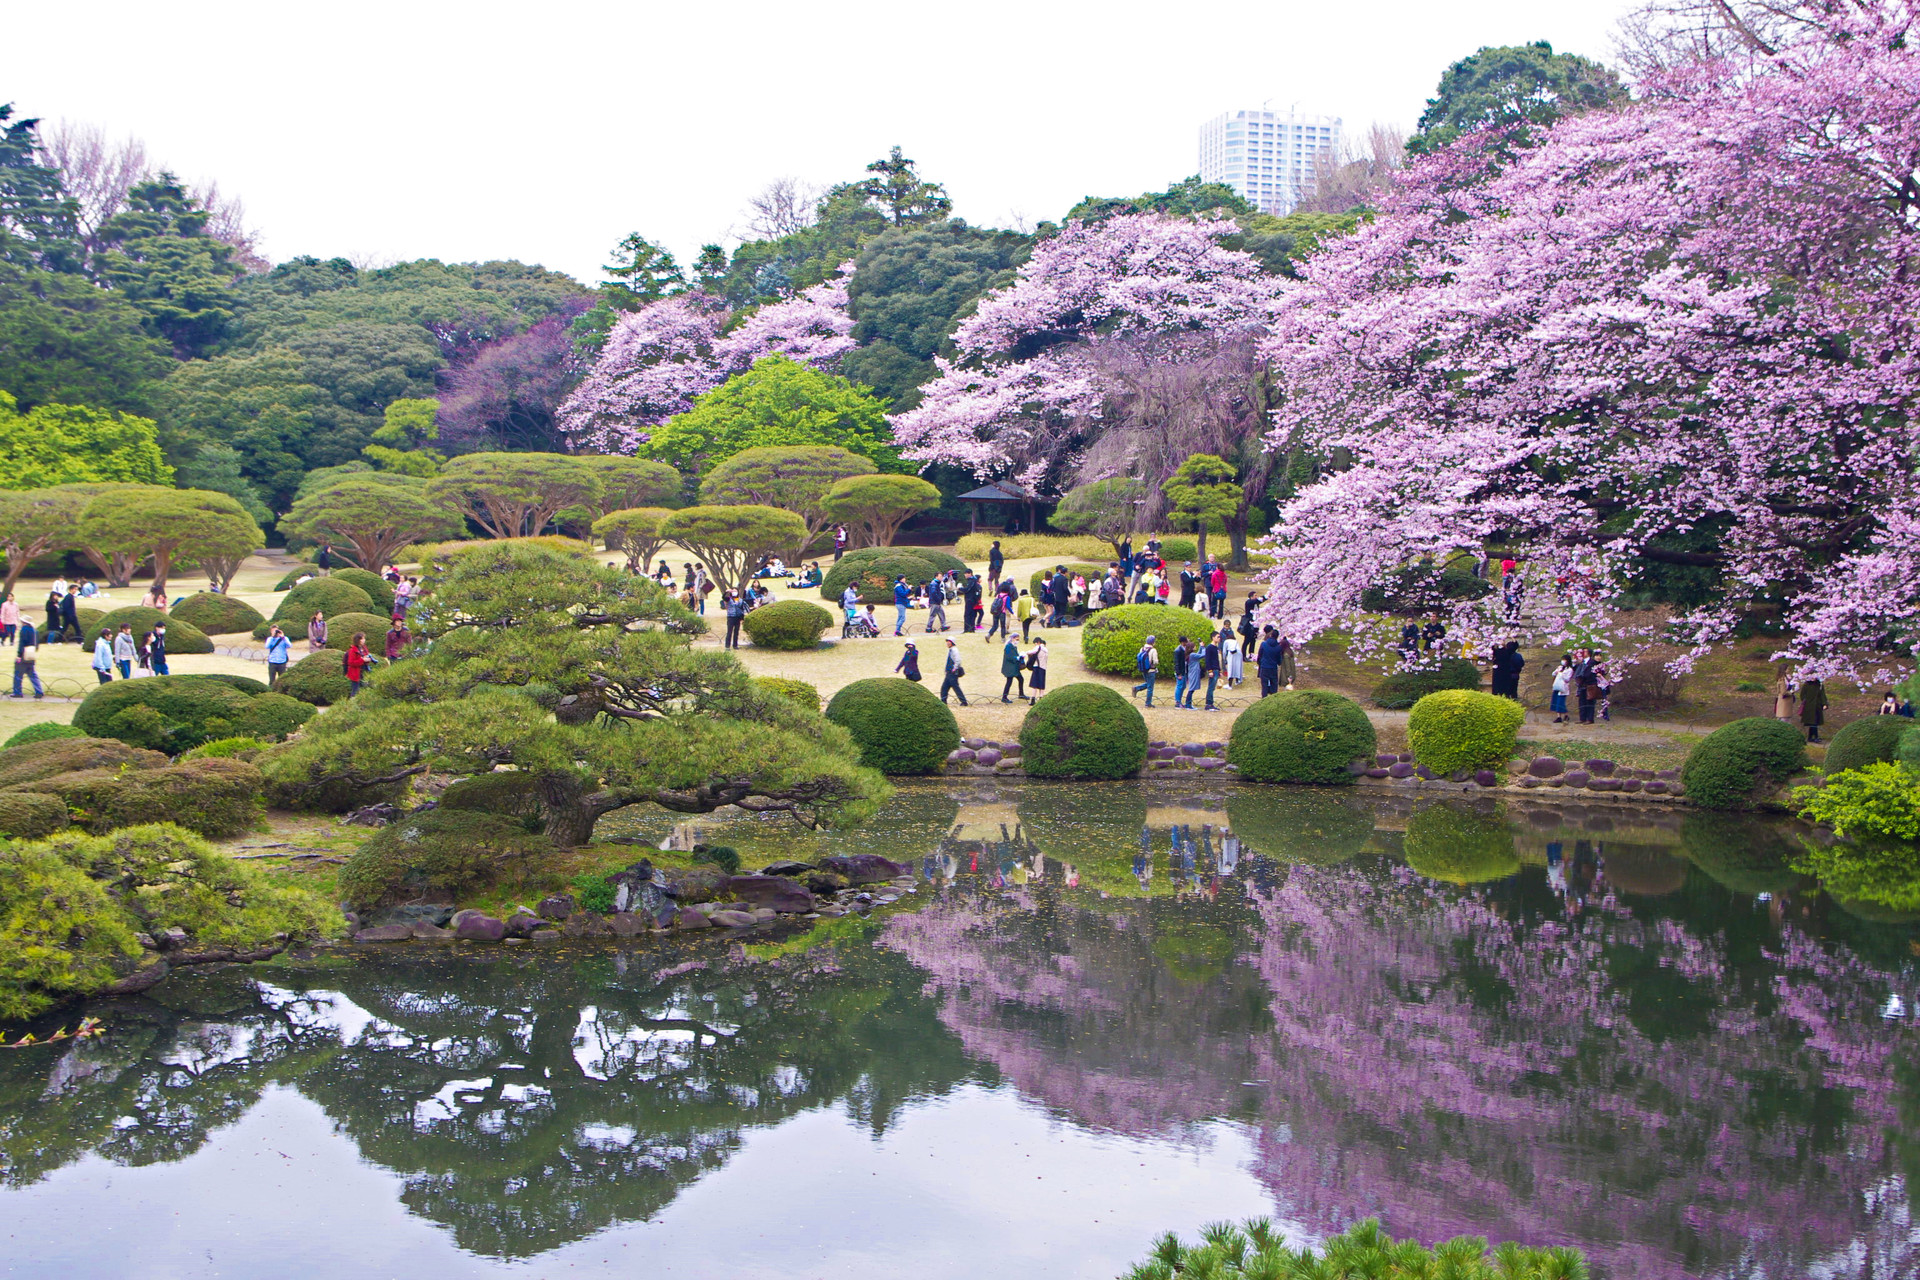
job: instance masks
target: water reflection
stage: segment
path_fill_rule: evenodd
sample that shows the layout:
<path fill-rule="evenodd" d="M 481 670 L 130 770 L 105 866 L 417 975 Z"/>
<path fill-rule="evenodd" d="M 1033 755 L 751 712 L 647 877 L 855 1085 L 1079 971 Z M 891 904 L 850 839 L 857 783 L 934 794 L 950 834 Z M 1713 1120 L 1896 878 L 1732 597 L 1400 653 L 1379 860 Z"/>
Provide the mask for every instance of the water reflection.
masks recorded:
<path fill-rule="evenodd" d="M 1224 1119 L 1244 1126 L 1252 1168 L 1279 1216 L 1322 1234 L 1374 1213 L 1398 1231 L 1430 1238 L 1462 1232 L 1584 1246 L 1608 1277 L 1914 1274 L 1907 1187 L 1920 1170 L 1920 1071 L 1914 1070 L 1915 931 L 1845 911 L 1790 865 L 1802 834 L 1764 821 L 1617 809 L 1380 802 L 1339 792 L 1032 785 L 906 788 L 878 823 L 854 837 L 817 835 L 750 818 L 719 824 L 747 859 L 869 849 L 909 857 L 932 890 L 921 910 L 839 927 L 842 943 L 763 959 L 732 946 L 439 959 L 424 950 L 342 968 L 205 974 L 109 1009 L 109 1038 L 0 1060 L 0 1179 L 21 1188 L 89 1152 L 129 1165 L 180 1160 L 279 1082 L 319 1104 L 366 1158 L 402 1177 L 401 1203 L 480 1255 L 528 1258 L 616 1223 L 651 1218 L 697 1179 L 723 1178 L 747 1131 L 826 1109 L 882 1134 L 914 1098 L 963 1097 L 962 1082 L 1012 1091 L 1078 1129 L 1177 1144 Z M 672 821 L 632 822 L 632 839 L 664 839 Z"/>

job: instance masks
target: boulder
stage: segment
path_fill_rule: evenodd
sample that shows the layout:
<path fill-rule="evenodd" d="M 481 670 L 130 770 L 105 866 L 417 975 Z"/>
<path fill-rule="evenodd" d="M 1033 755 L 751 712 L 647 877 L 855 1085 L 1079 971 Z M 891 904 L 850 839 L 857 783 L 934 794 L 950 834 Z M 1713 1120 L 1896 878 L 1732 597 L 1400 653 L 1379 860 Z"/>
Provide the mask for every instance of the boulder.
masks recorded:
<path fill-rule="evenodd" d="M 797 881 L 784 877 L 762 876 L 733 876 L 727 880 L 726 890 L 729 895 L 756 908 L 767 908 L 782 913 L 795 914 L 814 910 L 817 905 L 813 895 Z"/>
<path fill-rule="evenodd" d="M 1414 773 L 1414 765 L 1404 761 L 1397 761 L 1387 769 L 1388 776 L 1397 779 L 1404 779 L 1412 777 Z"/>
<path fill-rule="evenodd" d="M 975 751 L 971 748 L 961 747 L 949 753 L 948 759 L 950 763 L 970 763 L 977 757 Z"/>
<path fill-rule="evenodd" d="M 986 742 L 983 738 L 973 737 L 967 737 L 962 739 L 962 746 L 976 751 L 986 746 Z"/>
<path fill-rule="evenodd" d="M 536 911 L 542 918 L 552 921 L 564 921 L 578 909 L 570 895 L 560 894 L 546 897 L 536 906 Z"/>
<path fill-rule="evenodd" d="M 1660 795 L 1669 793 L 1672 784 L 1664 780 L 1658 779 L 1644 783 L 1644 790 L 1650 794 Z"/>
<path fill-rule="evenodd" d="M 831 895 L 849 887 L 849 882 L 845 876 L 826 871 L 814 870 L 799 879 L 811 893 L 822 896 Z"/>
<path fill-rule="evenodd" d="M 1380 753 L 1375 756 L 1375 764 L 1379 767 L 1385 768 L 1399 762 L 1399 756 L 1394 753 Z"/>
<path fill-rule="evenodd" d="M 1604 759 L 1591 759 L 1585 762 L 1586 771 L 1591 775 L 1604 777 L 1613 775 L 1615 768 L 1615 762 Z"/>
<path fill-rule="evenodd" d="M 614 936 L 621 937 L 633 937 L 652 929 L 652 918 L 631 912 L 617 911 L 608 916 L 608 924 Z"/>
<path fill-rule="evenodd" d="M 1022 752 L 1022 745 L 1018 742 L 1009 742 L 1000 747 L 1003 757 L 1014 757 L 1019 756 Z"/>
<path fill-rule="evenodd" d="M 701 911 L 683 907 L 678 913 L 676 921 L 679 928 L 702 929 L 712 927 L 712 923 L 707 914 Z"/>
<path fill-rule="evenodd" d="M 1591 777 L 1587 785 L 1589 790 L 1597 792 L 1609 792 L 1619 789 L 1619 780 L 1608 777 Z"/>
<path fill-rule="evenodd" d="M 1560 776 L 1566 771 L 1562 760 L 1552 756 L 1541 756 L 1531 760 L 1526 771 L 1532 776 L 1538 778 L 1548 778 Z"/>
<path fill-rule="evenodd" d="M 532 936 L 535 932 L 550 927 L 546 920 L 522 908 L 509 916 L 505 922 L 508 936 L 525 938 Z"/>
<path fill-rule="evenodd" d="M 1384 779 L 1392 776 L 1388 767 L 1376 767 L 1366 770 L 1366 777 L 1377 779 Z"/>
<path fill-rule="evenodd" d="M 1413 763 L 1415 758 L 1411 752 L 1403 752 L 1398 755 L 1397 760 L 1401 763 Z"/>
<path fill-rule="evenodd" d="M 364 929 L 353 935 L 353 941 L 373 943 L 396 942 L 410 940 L 413 935 L 413 926 L 409 924 L 387 924 Z"/>
<path fill-rule="evenodd" d="M 1165 747 L 1169 744 L 1164 740 L 1150 740 L 1149 745 L 1149 749 L 1156 749 Z"/>
<path fill-rule="evenodd" d="M 1458 783 L 1463 783 L 1469 780 L 1472 776 L 1471 771 L 1463 768 L 1453 771 L 1449 776 L 1449 780 Z"/>
<path fill-rule="evenodd" d="M 1583 770 L 1571 770 L 1563 775 L 1562 780 L 1564 785 L 1578 788 L 1587 786 L 1592 776 Z"/>
<path fill-rule="evenodd" d="M 708 914 L 709 924 L 730 928 L 746 927 L 756 923 L 755 917 L 749 912 L 727 909 L 723 909 Z"/>
<path fill-rule="evenodd" d="M 762 868 L 760 874 L 770 876 L 798 877 L 813 870 L 811 864 L 792 860 L 781 860 L 770 864 Z"/>
<path fill-rule="evenodd" d="M 1196 757 L 1205 755 L 1205 745 L 1197 742 L 1189 742 L 1179 745 L 1178 752 L 1182 755 Z"/>
<path fill-rule="evenodd" d="M 1202 770 L 1216 770 L 1224 767 L 1226 763 L 1223 759 L 1215 757 L 1203 757 L 1194 761 L 1195 765 Z"/>
<path fill-rule="evenodd" d="M 978 750 L 975 755 L 975 760 L 978 764 L 991 767 L 1000 763 L 1003 758 L 1003 754 L 999 749 L 989 746 Z"/>
<path fill-rule="evenodd" d="M 1525 774 L 1516 779 L 1518 785 L 1524 788 L 1536 788 L 1543 785 L 1543 780 L 1530 774 Z"/>
<path fill-rule="evenodd" d="M 417 921 L 412 926 L 412 935 L 415 939 L 428 941 L 449 940 L 457 936 L 451 931 L 423 921 Z"/>
<path fill-rule="evenodd" d="M 1221 752 L 1225 750 L 1226 746 L 1224 742 L 1217 740 L 1210 740 L 1204 744 L 1208 754 L 1213 754 Z"/>
<path fill-rule="evenodd" d="M 649 881 L 617 883 L 615 894 L 614 909 L 616 913 L 635 913 L 653 919 L 677 909 L 677 904 L 662 885 Z"/>
<path fill-rule="evenodd" d="M 684 871 L 674 872 L 670 886 L 673 896 L 679 904 L 691 904 L 711 901 L 726 885 L 730 875 L 717 867 L 703 866 Z"/>
<path fill-rule="evenodd" d="M 506 922 L 477 910 L 470 909 L 454 913 L 451 923 L 453 935 L 463 940 L 497 942 L 503 940 L 507 935 Z"/>
<path fill-rule="evenodd" d="M 1436 780 L 1437 776 L 1426 765 L 1416 765 L 1414 771 L 1415 775 L 1423 780 Z"/>
<path fill-rule="evenodd" d="M 1646 784 L 1644 780 L 1636 777 L 1620 780 L 1618 784 L 1619 789 L 1625 792 L 1639 792 Z"/>
<path fill-rule="evenodd" d="M 561 939 L 563 935 L 560 930 L 548 928 L 534 931 L 530 937 L 531 941 L 549 941 Z"/>
<path fill-rule="evenodd" d="M 389 825 L 407 812 L 391 803 L 378 803 L 354 810 L 344 815 L 342 819 L 346 824 L 372 827 L 381 827 Z M 430 809 L 438 806 L 430 803 L 422 808 Z"/>
<path fill-rule="evenodd" d="M 911 868 L 903 863 L 898 863 L 876 854 L 857 854 L 853 855 L 833 855 L 819 859 L 816 864 L 816 869 L 844 876 L 850 885 L 856 885 L 880 882 L 911 873 Z"/>
<path fill-rule="evenodd" d="M 1495 787 L 1500 785 L 1501 781 L 1499 775 L 1493 770 L 1484 769 L 1476 771 L 1473 775 L 1473 781 L 1478 785 L 1484 787 Z"/>
<path fill-rule="evenodd" d="M 448 925 L 454 914 L 454 909 L 451 905 L 414 903 L 392 907 L 374 914 L 368 922 L 374 926 L 423 923 L 442 928 Z"/>
<path fill-rule="evenodd" d="M 573 938 L 604 937 L 612 936 L 612 929 L 605 916 L 589 911 L 576 911 L 565 920 L 561 929 L 565 936 Z"/>

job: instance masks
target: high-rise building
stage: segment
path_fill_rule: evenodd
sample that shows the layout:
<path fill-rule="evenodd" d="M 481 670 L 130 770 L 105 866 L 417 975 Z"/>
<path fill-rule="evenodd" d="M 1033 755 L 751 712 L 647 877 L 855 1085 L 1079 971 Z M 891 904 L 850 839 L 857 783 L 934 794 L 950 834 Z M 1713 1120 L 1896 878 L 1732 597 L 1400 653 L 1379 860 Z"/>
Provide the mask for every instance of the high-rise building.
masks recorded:
<path fill-rule="evenodd" d="M 1199 174 L 1203 181 L 1226 184 L 1265 213 L 1288 214 L 1313 184 L 1315 159 L 1320 153 L 1335 151 L 1340 143 L 1341 119 L 1333 117 L 1291 115 L 1265 110 L 1229 111 L 1201 126 L 1199 138 Z"/>

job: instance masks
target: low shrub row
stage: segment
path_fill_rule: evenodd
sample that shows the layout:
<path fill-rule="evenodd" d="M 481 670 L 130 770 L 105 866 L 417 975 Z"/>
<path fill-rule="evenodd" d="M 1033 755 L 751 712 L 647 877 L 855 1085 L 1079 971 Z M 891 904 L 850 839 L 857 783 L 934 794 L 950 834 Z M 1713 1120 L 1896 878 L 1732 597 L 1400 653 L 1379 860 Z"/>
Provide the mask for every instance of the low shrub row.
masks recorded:
<path fill-rule="evenodd" d="M 264 779 L 259 770 L 234 752 L 168 761 L 167 756 L 111 738 L 48 739 L 0 751 L 0 835 L 32 839 L 72 825 L 95 834 L 148 823 L 170 821 L 211 838 L 229 838 L 253 829 L 260 821 Z"/>

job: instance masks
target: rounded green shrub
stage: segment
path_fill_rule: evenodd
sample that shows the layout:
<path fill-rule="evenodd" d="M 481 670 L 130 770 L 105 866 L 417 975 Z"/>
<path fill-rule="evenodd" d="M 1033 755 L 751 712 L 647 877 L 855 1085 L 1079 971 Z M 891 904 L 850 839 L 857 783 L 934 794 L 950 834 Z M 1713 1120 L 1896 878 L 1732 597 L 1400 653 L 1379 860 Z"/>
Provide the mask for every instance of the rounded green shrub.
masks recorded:
<path fill-rule="evenodd" d="M 1464 885 L 1502 879 L 1518 873 L 1520 866 L 1513 834 L 1501 813 L 1486 814 L 1461 806 L 1434 804 L 1410 815 L 1403 843 L 1408 866 L 1425 877 Z"/>
<path fill-rule="evenodd" d="M 96 632 L 105 615 L 104 611 L 83 607 L 77 607 L 75 613 L 75 620 L 82 635 L 89 637 Z"/>
<path fill-rule="evenodd" d="M 461 896 L 490 885 L 515 864 L 551 851 L 551 846 L 543 837 L 529 833 L 518 819 L 493 813 L 442 808 L 416 815 L 403 816 L 365 841 L 340 870 L 339 887 L 344 900 L 356 910 L 365 911 L 414 899 L 457 903 Z"/>
<path fill-rule="evenodd" d="M 875 555 L 850 554 L 834 565 L 822 581 L 821 596 L 838 604 L 849 583 L 856 585 L 861 603 L 892 604 L 895 577 L 905 576 L 910 585 L 923 586 L 937 575 L 936 568 L 928 561 L 902 548 L 870 549 L 882 553 Z"/>
<path fill-rule="evenodd" d="M 198 676 L 170 676 L 117 682 L 94 689 L 75 712 L 73 724 L 94 737 L 115 738 L 134 746 L 177 753 L 214 739 L 243 735 L 276 739 L 284 737 L 313 714 L 307 705 L 274 693 L 250 694 L 224 681 Z"/>
<path fill-rule="evenodd" d="M 0 792 L 0 836 L 23 840 L 44 837 L 68 825 L 69 815 L 65 804 L 56 796 L 31 792 Z"/>
<path fill-rule="evenodd" d="M 819 605 L 805 600 L 788 599 L 754 609 L 745 615 L 743 627 L 756 647 L 794 651 L 813 649 L 818 646 L 821 635 L 835 624 L 835 616 Z"/>
<path fill-rule="evenodd" d="M 228 736 L 248 736 L 276 742 L 284 740 L 315 714 L 312 706 L 283 694 L 267 692 L 253 697 L 243 714 L 231 723 L 236 733 Z"/>
<path fill-rule="evenodd" d="M 215 648 L 207 635 L 189 622 L 177 620 L 156 609 L 138 606 L 130 606 L 111 611 L 100 618 L 97 624 L 84 632 L 86 646 L 91 647 L 103 630 L 114 636 L 123 624 L 129 625 L 136 640 L 157 623 L 163 621 L 167 623 L 166 646 L 169 655 L 211 654 Z"/>
<path fill-rule="evenodd" d="M 189 596 L 174 605 L 171 616 L 174 623 L 185 622 L 210 636 L 247 632 L 267 620 L 258 610 L 244 601 L 222 593 L 202 591 Z M 171 640 L 172 626 L 168 633 Z"/>
<path fill-rule="evenodd" d="M 69 724 L 50 722 L 41 722 L 27 726 L 10 737 L 0 748 L 5 749 L 37 742 L 61 738 L 83 738 L 88 736 L 84 731 Z"/>
<path fill-rule="evenodd" d="M 971 571 L 965 561 L 949 552 L 925 547 L 914 547 L 906 549 L 914 556 L 931 564 L 937 573 L 951 571 L 964 576 Z"/>
<path fill-rule="evenodd" d="M 490 813 L 519 819 L 528 831 L 539 830 L 542 807 L 535 776 L 531 772 L 516 770 L 498 770 L 464 778 L 450 785 L 440 797 L 440 809 Z"/>
<path fill-rule="evenodd" d="M 826 709 L 826 718 L 846 728 L 860 751 L 861 763 L 891 775 L 932 774 L 943 770 L 948 754 L 959 747 L 960 733 L 952 711 L 924 686 L 902 678 L 866 678 L 846 685 L 833 696 Z"/>
<path fill-rule="evenodd" d="M 0 750 L 0 792 L 61 774 L 94 769 L 120 770 L 158 768 L 167 764 L 167 756 L 153 751 L 137 748 L 113 738 L 83 736 L 79 738 L 49 739 Z"/>
<path fill-rule="evenodd" d="M 237 759 L 249 761 L 270 744 L 260 739 L 249 736 L 237 736 L 207 742 L 182 754 L 178 760 L 185 761 L 200 759 Z"/>
<path fill-rule="evenodd" d="M 288 666 L 274 687 L 276 692 L 315 706 L 328 706 L 347 700 L 351 691 L 344 670 L 344 651 L 324 648 Z"/>
<path fill-rule="evenodd" d="M 346 582 L 359 587 L 369 596 L 377 612 L 390 617 L 395 599 L 394 586 L 376 572 L 360 568 L 335 569 L 330 575 L 333 580 Z"/>
<path fill-rule="evenodd" d="M 212 839 L 228 839 L 254 829 L 260 822 L 264 777 L 253 764 L 237 759 L 212 758 L 178 762 L 161 769 L 129 773 L 102 812 L 86 825 L 94 833 L 158 822 L 171 822 Z"/>
<path fill-rule="evenodd" d="M 390 617 L 358 612 L 349 612 L 338 615 L 327 615 L 328 635 L 325 648 L 338 651 L 344 654 L 356 633 L 365 633 L 368 650 L 376 656 L 383 656 L 386 633 L 392 625 Z"/>
<path fill-rule="evenodd" d="M 1701 807 L 1715 809 L 1747 809 L 1806 765 L 1805 741 L 1800 730 L 1789 723 L 1765 717 L 1748 717 L 1722 725 L 1695 747 L 1682 767 L 1681 780 L 1685 796 Z"/>
<path fill-rule="evenodd" d="M 333 620 L 338 614 L 353 613 L 371 614 L 373 610 L 373 601 L 366 591 L 350 582 L 329 577 L 313 579 L 295 586 L 281 600 L 270 621 L 279 624 L 289 637 L 296 640 L 305 639 L 307 625 L 316 610 L 328 619 L 331 634 Z M 266 623 L 255 627 L 255 638 L 264 638 L 267 631 Z"/>
<path fill-rule="evenodd" d="M 223 684 L 240 692 L 250 695 L 262 694 L 268 692 L 268 685 L 263 681 L 250 677 L 224 673 L 193 673 L 193 678 L 211 681 Z"/>
<path fill-rule="evenodd" d="M 1166 683 L 1172 682 L 1171 662 L 1181 634 L 1196 638 L 1208 630 L 1210 621 L 1191 610 L 1160 604 L 1124 605 L 1098 611 L 1081 630 L 1082 658 L 1090 669 L 1111 674 L 1132 675 L 1136 672 L 1135 659 L 1148 634 L 1156 636 L 1155 646 Z"/>
<path fill-rule="evenodd" d="M 1408 719 L 1408 744 L 1417 762 L 1442 777 L 1457 771 L 1497 767 L 1513 754 L 1518 731 L 1524 721 L 1524 709 L 1516 701 L 1474 690 L 1453 689 L 1426 695 L 1413 706 Z"/>
<path fill-rule="evenodd" d="M 1452 689 L 1477 690 L 1481 688 L 1481 671 L 1472 661 L 1457 657 L 1444 659 L 1436 668 L 1392 673 L 1379 682 L 1371 694 L 1372 701 L 1382 709 L 1401 710 L 1410 708 L 1423 697 L 1435 692 Z"/>
<path fill-rule="evenodd" d="M 1029 709 L 1020 729 L 1021 762 L 1029 776 L 1113 779 L 1132 776 L 1145 764 L 1148 735 L 1143 715 L 1126 697 L 1103 685 L 1077 682 L 1047 692 Z"/>
<path fill-rule="evenodd" d="M 1238 717 L 1232 727 L 1227 757 L 1245 777 L 1268 782 L 1351 784 L 1354 776 L 1347 767 L 1357 758 L 1372 756 L 1377 746 L 1376 732 L 1362 707 L 1344 695 L 1320 690 L 1287 690 L 1260 699 Z"/>
<path fill-rule="evenodd" d="M 818 711 L 822 702 L 817 688 L 808 682 L 784 677 L 754 677 L 751 682 L 755 688 L 765 694 L 787 698 L 810 710 Z"/>
<path fill-rule="evenodd" d="M 277 582 L 273 588 L 276 592 L 289 590 L 298 584 L 301 578 L 317 576 L 319 571 L 317 566 L 309 563 L 303 563 L 294 566 Z"/>
<path fill-rule="evenodd" d="M 1895 759 L 1900 738 L 1915 722 L 1904 717 L 1876 715 L 1851 721 L 1836 732 L 1829 743 L 1823 767 L 1828 775 L 1878 762 L 1890 762 Z"/>
<path fill-rule="evenodd" d="M 1241 788 L 1229 793 L 1227 804 L 1229 831 L 1241 841 L 1243 850 L 1262 854 L 1286 864 L 1330 865 L 1349 860 L 1362 851 L 1374 832 L 1374 812 L 1351 794 L 1299 789 Z"/>

